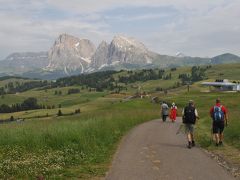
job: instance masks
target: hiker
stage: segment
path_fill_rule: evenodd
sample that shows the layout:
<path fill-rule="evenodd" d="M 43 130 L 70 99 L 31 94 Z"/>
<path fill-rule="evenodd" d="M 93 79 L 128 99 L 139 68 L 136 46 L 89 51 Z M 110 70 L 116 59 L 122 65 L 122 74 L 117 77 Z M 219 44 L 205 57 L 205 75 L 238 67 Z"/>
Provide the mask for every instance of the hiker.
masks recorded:
<path fill-rule="evenodd" d="M 165 122 L 168 115 L 168 110 L 169 108 L 165 101 L 163 101 L 161 106 L 161 110 L 162 118 L 163 122 Z"/>
<path fill-rule="evenodd" d="M 196 119 L 199 119 L 198 113 L 196 108 L 195 107 L 194 102 L 191 100 L 189 100 L 189 102 L 187 106 L 183 109 L 182 114 L 183 122 L 185 125 L 185 131 L 187 135 L 188 145 L 186 146 L 190 149 L 195 146 L 194 135 L 194 126 L 196 122 Z"/>
<path fill-rule="evenodd" d="M 227 127 L 228 115 L 227 110 L 220 102 L 220 98 L 216 99 L 216 104 L 212 107 L 211 107 L 210 111 L 210 115 L 213 121 L 212 126 L 212 131 L 214 135 L 216 144 L 216 146 L 223 145 L 223 132 L 225 124 L 226 124 Z"/>
<path fill-rule="evenodd" d="M 177 107 L 173 101 L 170 112 L 170 118 L 173 123 L 176 121 L 177 111 Z"/>

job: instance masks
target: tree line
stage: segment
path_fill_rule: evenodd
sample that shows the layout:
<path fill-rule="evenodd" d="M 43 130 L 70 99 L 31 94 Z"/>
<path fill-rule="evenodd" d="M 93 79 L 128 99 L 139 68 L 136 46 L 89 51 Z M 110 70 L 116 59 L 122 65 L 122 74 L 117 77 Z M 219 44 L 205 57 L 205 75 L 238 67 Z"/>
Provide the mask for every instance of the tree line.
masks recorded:
<path fill-rule="evenodd" d="M 211 68 L 211 66 L 202 67 L 198 66 L 193 66 L 191 69 L 191 73 L 189 74 L 187 73 L 179 74 L 179 79 L 181 79 L 183 85 L 190 84 L 194 82 L 200 81 L 205 79 L 207 78 L 205 73 L 207 69 Z"/>
<path fill-rule="evenodd" d="M 51 84 L 47 81 L 35 81 L 23 82 L 21 83 L 17 81 L 15 82 L 11 82 L 7 83 L 4 87 L 0 87 L 0 95 L 9 94 L 14 94 L 18 92 L 23 92 L 36 88 L 47 86 Z"/>
<path fill-rule="evenodd" d="M 54 109 L 55 107 L 54 105 L 50 106 L 50 105 L 47 106 L 38 104 L 37 101 L 37 99 L 33 97 L 29 97 L 31 98 L 28 98 L 21 103 L 12 104 L 11 106 L 10 106 L 6 104 L 4 104 L 0 105 L 0 113 L 9 113 L 22 111 L 38 109 Z"/>
<path fill-rule="evenodd" d="M 129 83 L 133 83 L 139 81 L 146 82 L 144 81 L 162 79 L 167 80 L 171 79 L 171 73 L 166 74 L 164 69 L 143 69 L 143 70 L 132 72 L 134 71 L 126 71 L 128 73 L 125 75 L 119 75 L 115 77 L 114 76 L 114 75 L 119 73 L 119 72 L 116 71 L 111 71 L 97 72 L 90 74 L 83 74 L 76 76 L 67 77 L 58 79 L 56 82 L 56 86 L 58 87 L 71 86 L 75 85 L 84 86 L 90 89 L 94 89 L 97 91 L 109 90 L 112 91 L 119 92 L 123 90 L 127 90 L 126 87 L 121 84 L 122 83 L 126 85 Z M 120 73 L 124 71 L 122 70 Z"/>
<path fill-rule="evenodd" d="M 146 69 L 142 69 L 144 70 L 134 72 L 129 70 L 127 75 L 118 76 L 119 82 L 127 84 L 129 83 L 133 83 L 139 81 L 145 82 L 146 81 L 150 80 L 165 79 L 169 79 L 170 77 L 168 75 L 164 76 L 165 70 L 161 69 L 160 70 Z"/>
<path fill-rule="evenodd" d="M 97 72 L 89 74 L 83 74 L 76 76 L 67 77 L 58 79 L 55 84 L 56 84 L 57 87 L 73 86 L 74 85 L 85 86 L 89 88 L 93 88 L 97 90 L 95 91 L 102 91 L 105 89 L 111 89 L 111 87 L 114 87 L 114 78 L 112 78 L 112 75 L 118 73 L 115 71 L 104 71 L 102 72 Z"/>
<path fill-rule="evenodd" d="M 37 88 L 40 90 L 55 88 L 60 87 L 64 87 L 77 85 L 78 86 L 82 86 L 82 88 L 86 88 L 90 91 L 97 91 L 102 92 L 100 91 L 108 90 L 112 91 L 119 92 L 123 90 L 127 90 L 126 85 L 130 83 L 134 83 L 139 81 L 143 82 L 151 80 L 157 80 L 159 79 L 168 80 L 172 79 L 171 71 L 176 71 L 177 68 L 171 68 L 169 73 L 166 73 L 164 69 L 146 69 L 135 71 L 130 70 L 125 72 L 124 70 L 118 71 L 107 71 L 97 72 L 89 74 L 83 74 L 57 79 L 56 82 L 44 81 L 31 81 L 22 83 L 18 82 L 10 82 L 3 87 L 0 87 L 0 95 L 3 95 L 7 93 L 12 93 L 23 92 L 32 89 Z M 190 82 L 194 82 L 202 80 L 206 78 L 205 71 L 209 68 L 211 68 L 211 66 L 202 67 L 198 66 L 193 66 L 190 73 L 179 74 L 179 78 L 183 82 L 180 84 L 184 85 Z M 81 89 L 72 89 L 67 93 L 70 94 L 75 93 L 79 93 Z M 61 95 L 61 92 L 55 92 L 55 95 Z M 176 87 L 180 86 L 177 83 Z"/>

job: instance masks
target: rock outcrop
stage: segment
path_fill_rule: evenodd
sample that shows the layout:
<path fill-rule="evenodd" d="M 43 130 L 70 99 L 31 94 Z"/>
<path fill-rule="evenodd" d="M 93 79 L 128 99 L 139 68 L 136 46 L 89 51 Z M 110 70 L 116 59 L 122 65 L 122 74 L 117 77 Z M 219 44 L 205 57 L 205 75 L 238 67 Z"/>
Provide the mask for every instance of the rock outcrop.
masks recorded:
<path fill-rule="evenodd" d="M 83 73 L 87 67 L 88 67 L 91 62 L 91 59 L 95 51 L 95 47 L 93 43 L 89 40 L 85 39 L 80 39 L 71 35 L 63 34 L 58 37 L 53 46 L 50 50 L 48 54 L 49 63 L 48 65 L 45 69 L 50 71 L 63 70 L 64 70 L 66 74 L 71 74 L 71 72 L 78 71 L 79 73 Z"/>

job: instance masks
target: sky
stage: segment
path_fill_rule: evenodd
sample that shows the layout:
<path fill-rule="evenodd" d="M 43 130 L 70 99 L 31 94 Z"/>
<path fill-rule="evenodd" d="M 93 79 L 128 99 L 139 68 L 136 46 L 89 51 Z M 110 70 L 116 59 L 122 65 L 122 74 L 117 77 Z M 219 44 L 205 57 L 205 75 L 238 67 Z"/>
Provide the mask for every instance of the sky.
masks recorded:
<path fill-rule="evenodd" d="M 66 33 L 84 39 L 89 39 L 97 46 L 103 40 L 110 42 L 115 35 L 123 35 L 128 37 L 132 37 L 144 43 L 147 48 L 160 54 L 174 55 L 178 52 L 191 56 L 210 57 L 224 53 L 233 53 L 240 56 L 240 0 L 97 0 L 19 0 L 0 0 L 0 59 L 3 59 L 11 53 L 16 52 L 31 52 L 48 51 L 53 44 L 55 39 L 61 34 Z"/>

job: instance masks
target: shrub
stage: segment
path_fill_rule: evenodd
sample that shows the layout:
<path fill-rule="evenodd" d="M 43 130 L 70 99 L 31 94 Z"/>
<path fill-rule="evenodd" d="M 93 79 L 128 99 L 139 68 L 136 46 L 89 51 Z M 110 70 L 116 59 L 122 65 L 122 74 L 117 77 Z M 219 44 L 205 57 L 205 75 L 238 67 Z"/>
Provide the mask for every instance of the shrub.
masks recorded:
<path fill-rule="evenodd" d="M 10 118 L 10 121 L 14 121 L 14 117 L 12 115 Z"/>
<path fill-rule="evenodd" d="M 62 116 L 63 115 L 60 109 L 57 114 L 58 116 Z"/>
<path fill-rule="evenodd" d="M 70 89 L 68 90 L 68 94 L 73 94 L 80 93 L 80 89 L 76 88 L 74 89 Z"/>
<path fill-rule="evenodd" d="M 75 114 L 79 114 L 81 112 L 80 109 L 76 109 L 75 112 Z"/>

